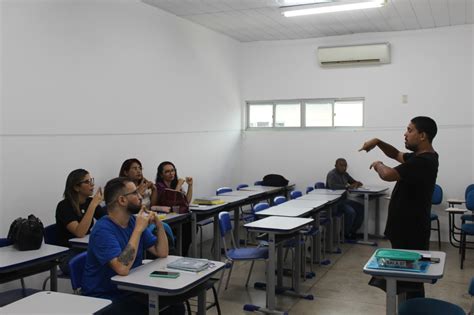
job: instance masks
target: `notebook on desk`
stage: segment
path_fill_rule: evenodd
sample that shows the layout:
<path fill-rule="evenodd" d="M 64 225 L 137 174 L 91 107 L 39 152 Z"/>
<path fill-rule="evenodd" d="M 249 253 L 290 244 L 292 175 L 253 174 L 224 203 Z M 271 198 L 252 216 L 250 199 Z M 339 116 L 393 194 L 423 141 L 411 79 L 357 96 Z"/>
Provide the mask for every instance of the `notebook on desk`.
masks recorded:
<path fill-rule="evenodd" d="M 201 259 L 199 259 L 183 257 L 168 264 L 167 263 L 167 268 L 187 271 L 198 272 L 207 269 L 209 265 L 209 261 Z"/>

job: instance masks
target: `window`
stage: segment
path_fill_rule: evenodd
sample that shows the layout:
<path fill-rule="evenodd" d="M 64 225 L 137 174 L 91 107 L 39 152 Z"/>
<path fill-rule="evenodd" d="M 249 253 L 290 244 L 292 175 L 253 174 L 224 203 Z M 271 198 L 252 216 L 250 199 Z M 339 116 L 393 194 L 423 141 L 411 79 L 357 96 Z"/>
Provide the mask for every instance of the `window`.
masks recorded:
<path fill-rule="evenodd" d="M 355 99 L 322 99 L 300 100 L 247 102 L 247 129 L 262 128 L 312 128 L 357 127 L 363 127 L 363 111 L 364 99 L 360 98 Z"/>

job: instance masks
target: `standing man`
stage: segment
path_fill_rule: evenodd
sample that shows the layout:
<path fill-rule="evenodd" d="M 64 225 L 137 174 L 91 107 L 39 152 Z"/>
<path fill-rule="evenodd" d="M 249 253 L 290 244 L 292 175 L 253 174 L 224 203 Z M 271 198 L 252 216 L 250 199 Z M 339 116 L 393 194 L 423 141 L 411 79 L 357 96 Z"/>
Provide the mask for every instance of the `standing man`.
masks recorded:
<path fill-rule="evenodd" d="M 82 291 L 84 295 L 112 299 L 112 305 L 105 313 L 110 314 L 143 314 L 148 312 L 148 298 L 146 294 L 128 292 L 119 290 L 116 285 L 112 283 L 111 278 L 116 275 L 128 275 L 132 269 L 142 264 L 144 248 L 157 257 L 168 257 L 168 240 L 162 223 L 154 212 L 146 212 L 142 207 L 142 198 L 133 182 L 124 176 L 108 181 L 104 189 L 104 197 L 107 207 L 108 215 L 101 218 L 96 224 L 90 236 L 87 255 L 87 259 L 82 278 Z M 184 314 L 184 305 L 173 305 L 167 309 L 167 314 Z M 150 223 L 154 223 L 158 229 L 155 236 L 147 228 Z M 167 303 L 165 298 L 160 298 L 160 307 Z"/>
<path fill-rule="evenodd" d="M 345 238 L 350 239 L 356 239 L 356 233 L 362 224 L 364 216 L 364 210 L 363 205 L 353 200 L 343 199 L 337 205 L 337 213 L 344 213 L 344 230 Z M 353 179 L 347 171 L 347 161 L 343 158 L 338 158 L 335 163 L 335 168 L 327 174 L 326 183 L 326 187 L 333 190 L 342 189 L 350 189 L 362 187 L 362 183 Z"/>
<path fill-rule="evenodd" d="M 401 163 L 401 164 L 393 168 L 386 166 L 380 161 L 373 162 L 369 167 L 374 169 L 383 180 L 397 182 L 393 190 L 390 202 L 385 233 L 391 243 L 393 248 L 404 249 L 429 250 L 430 231 L 431 223 L 430 218 L 431 200 L 438 172 L 438 154 L 433 150 L 432 142 L 437 133 L 437 126 L 434 120 L 428 117 L 420 116 L 411 120 L 404 135 L 405 139 L 405 147 L 413 153 L 402 153 L 392 146 L 376 138 L 365 142 L 360 151 L 364 150 L 368 152 L 377 146 L 389 157 Z M 407 298 L 424 297 L 424 291 L 423 284 L 418 284 L 421 285 L 420 291 L 413 294 L 407 293 Z"/>

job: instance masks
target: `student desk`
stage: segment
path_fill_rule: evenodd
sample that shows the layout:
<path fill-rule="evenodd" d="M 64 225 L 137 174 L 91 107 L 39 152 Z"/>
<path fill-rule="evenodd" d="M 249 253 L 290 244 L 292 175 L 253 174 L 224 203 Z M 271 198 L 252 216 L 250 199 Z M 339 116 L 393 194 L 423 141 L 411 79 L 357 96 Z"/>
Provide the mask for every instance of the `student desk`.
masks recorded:
<path fill-rule="evenodd" d="M 199 205 L 191 204 L 189 208 L 191 213 L 192 230 L 193 232 L 192 234 L 191 257 L 197 257 L 197 241 L 196 236 L 197 224 L 198 220 L 202 220 L 209 217 L 213 217 L 213 238 L 216 244 L 219 244 L 220 236 L 218 214 L 226 208 L 226 202 L 225 204 L 213 205 Z M 216 260 L 220 260 L 220 254 L 218 245 L 215 244 L 214 259 Z"/>
<path fill-rule="evenodd" d="M 336 195 L 340 196 L 344 194 L 347 191 L 342 189 L 341 190 L 323 189 L 314 189 L 307 194 L 310 195 L 319 194 L 332 195 Z"/>
<path fill-rule="evenodd" d="M 181 239 L 182 235 L 182 224 L 188 220 L 191 214 L 187 213 L 182 214 L 172 213 L 167 213 L 165 218 L 161 220 L 171 226 L 176 226 L 178 235 L 177 236 L 178 239 Z M 69 240 L 69 245 L 73 248 L 87 249 L 89 241 L 89 234 L 81 238 L 73 238 Z M 177 242 L 177 250 L 178 254 L 182 254 L 181 242 Z"/>
<path fill-rule="evenodd" d="M 313 224 L 314 228 L 319 229 L 320 227 L 320 213 L 325 207 L 327 203 L 323 200 L 300 200 L 298 198 L 264 210 L 260 211 L 255 214 L 258 216 L 272 216 L 295 217 L 307 217 L 312 216 L 314 220 Z M 321 240 L 321 235 L 319 234 L 314 238 L 312 245 L 315 250 L 313 252 L 313 259 L 318 262 L 321 262 L 321 248 L 320 244 Z"/>
<path fill-rule="evenodd" d="M 439 279 L 443 277 L 446 255 L 444 252 L 432 251 L 413 251 L 422 254 L 429 254 L 434 258 L 440 258 L 440 263 L 430 265 L 426 273 L 381 269 L 371 269 L 367 267 L 370 261 L 374 258 L 375 252 L 363 268 L 363 272 L 372 276 L 385 279 L 386 281 L 386 315 L 395 315 L 397 312 L 397 305 L 396 301 L 397 297 L 396 290 L 397 292 L 397 281 L 421 282 L 428 283 L 435 283 L 437 279 Z"/>
<path fill-rule="evenodd" d="M 284 195 L 288 198 L 288 192 L 294 189 L 295 184 L 294 183 L 290 183 L 286 186 L 279 187 L 269 186 L 257 185 L 253 185 L 246 187 L 241 188 L 238 190 L 243 191 L 262 191 L 271 196 L 271 197 L 283 194 Z"/>
<path fill-rule="evenodd" d="M 244 225 L 249 231 L 263 233 L 268 233 L 269 253 L 269 257 L 267 262 L 266 275 L 266 294 L 266 309 L 251 305 L 245 305 L 244 310 L 257 310 L 261 312 L 275 314 L 285 314 L 276 310 L 275 309 L 275 257 L 276 235 L 293 235 L 297 238 L 295 255 L 296 259 L 295 263 L 294 282 L 294 291 L 287 291 L 286 293 L 294 296 L 303 297 L 308 297 L 299 292 L 299 283 L 300 269 L 301 265 L 300 260 L 301 253 L 300 242 L 301 236 L 299 231 L 309 224 L 313 223 L 314 219 L 274 216 L 270 216 L 263 219 L 252 222 Z M 281 270 L 278 270 L 278 285 L 281 286 Z"/>
<path fill-rule="evenodd" d="M 58 259 L 66 255 L 70 248 L 45 244 L 43 243 L 40 249 L 27 251 L 18 251 L 13 245 L 2 247 L 0 249 L 0 273 L 1 279 L 0 283 L 3 283 L 35 274 L 50 270 L 50 277 L 51 281 L 50 285 L 51 291 L 57 291 L 57 269 Z"/>
<path fill-rule="evenodd" d="M 0 314 L 53 314 L 92 314 L 106 307 L 111 304 L 111 300 L 104 299 L 71 294 L 47 291 L 41 291 L 0 308 Z"/>
<path fill-rule="evenodd" d="M 225 266 L 224 262 L 210 261 L 211 267 L 198 273 L 194 272 L 190 272 L 166 268 L 167 264 L 182 257 L 179 256 L 167 256 L 169 257 L 157 259 L 147 264 L 132 269 L 127 276 L 122 276 L 116 275 L 110 280 L 117 285 L 119 289 L 145 293 L 149 295 L 149 314 L 159 314 L 159 296 L 173 296 L 182 294 L 190 290 L 206 281 L 213 275 Z M 155 270 L 161 270 L 179 272 L 180 276 L 175 279 L 151 277 L 148 275 Z M 203 289 L 198 295 L 198 314 L 206 314 L 206 291 Z"/>
<path fill-rule="evenodd" d="M 370 242 L 368 239 L 368 232 L 369 210 L 369 198 L 374 197 L 376 201 L 375 224 L 375 234 L 379 236 L 379 197 L 383 196 L 388 188 L 386 187 L 362 187 L 355 189 L 349 189 L 349 192 L 355 194 L 364 194 L 364 219 L 363 223 L 364 233 L 364 237 L 362 241 L 358 241 L 359 244 L 376 246 L 376 242 Z"/>

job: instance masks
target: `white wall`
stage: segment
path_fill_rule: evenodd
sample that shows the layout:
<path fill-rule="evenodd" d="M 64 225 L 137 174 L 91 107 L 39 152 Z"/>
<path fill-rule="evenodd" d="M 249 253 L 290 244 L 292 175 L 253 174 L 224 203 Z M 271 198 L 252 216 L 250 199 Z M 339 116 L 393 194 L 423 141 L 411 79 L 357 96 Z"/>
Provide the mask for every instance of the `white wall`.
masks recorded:
<path fill-rule="evenodd" d="M 137 157 L 143 162 L 146 178 L 154 179 L 158 163 L 164 160 L 174 161 L 181 176 L 195 176 L 195 195 L 212 193 L 223 182 L 233 183 L 238 173 L 241 111 L 238 84 L 238 42 L 135 0 L 121 1 L 35 0 L 13 1 L 1 1 L 1 68 L 2 89 L 1 102 L 2 187 L 0 235 L 6 235 L 10 222 L 17 217 L 34 212 L 47 224 L 53 223 L 56 204 L 61 198 L 67 174 L 75 168 L 87 168 L 102 187 L 109 178 L 117 176 L 121 164 L 126 158 Z"/>
<path fill-rule="evenodd" d="M 266 131 L 244 131 L 242 181 L 249 182 L 267 173 L 278 172 L 297 184 L 297 188 L 302 189 L 318 180 L 324 181 L 327 173 L 333 166 L 336 158 L 341 157 L 347 158 L 351 175 L 367 184 L 383 184 L 373 171 L 368 170 L 370 162 L 381 159 L 389 165 L 397 165 L 375 150 L 367 154 L 357 152 L 365 140 L 375 137 L 381 138 L 401 149 L 404 145 L 403 133 L 410 119 L 417 115 L 429 115 L 437 121 L 440 131 L 433 144 L 440 155 L 438 182 L 444 189 L 446 196 L 461 197 L 466 186 L 473 181 L 472 147 L 473 133 L 472 54 L 472 25 L 439 29 L 388 33 L 361 34 L 308 40 L 252 43 L 244 44 L 241 86 L 242 100 L 260 100 L 339 97 L 365 97 L 365 127 L 359 130 L 317 130 L 272 132 Z M 392 62 L 388 65 L 378 66 L 322 69 L 317 65 L 316 50 L 318 46 L 344 45 L 390 41 L 392 49 Z M 408 104 L 401 104 L 402 94 L 408 95 Z M 447 222 L 439 206 L 442 221 Z M 444 225 L 444 240 L 448 239 Z"/>

